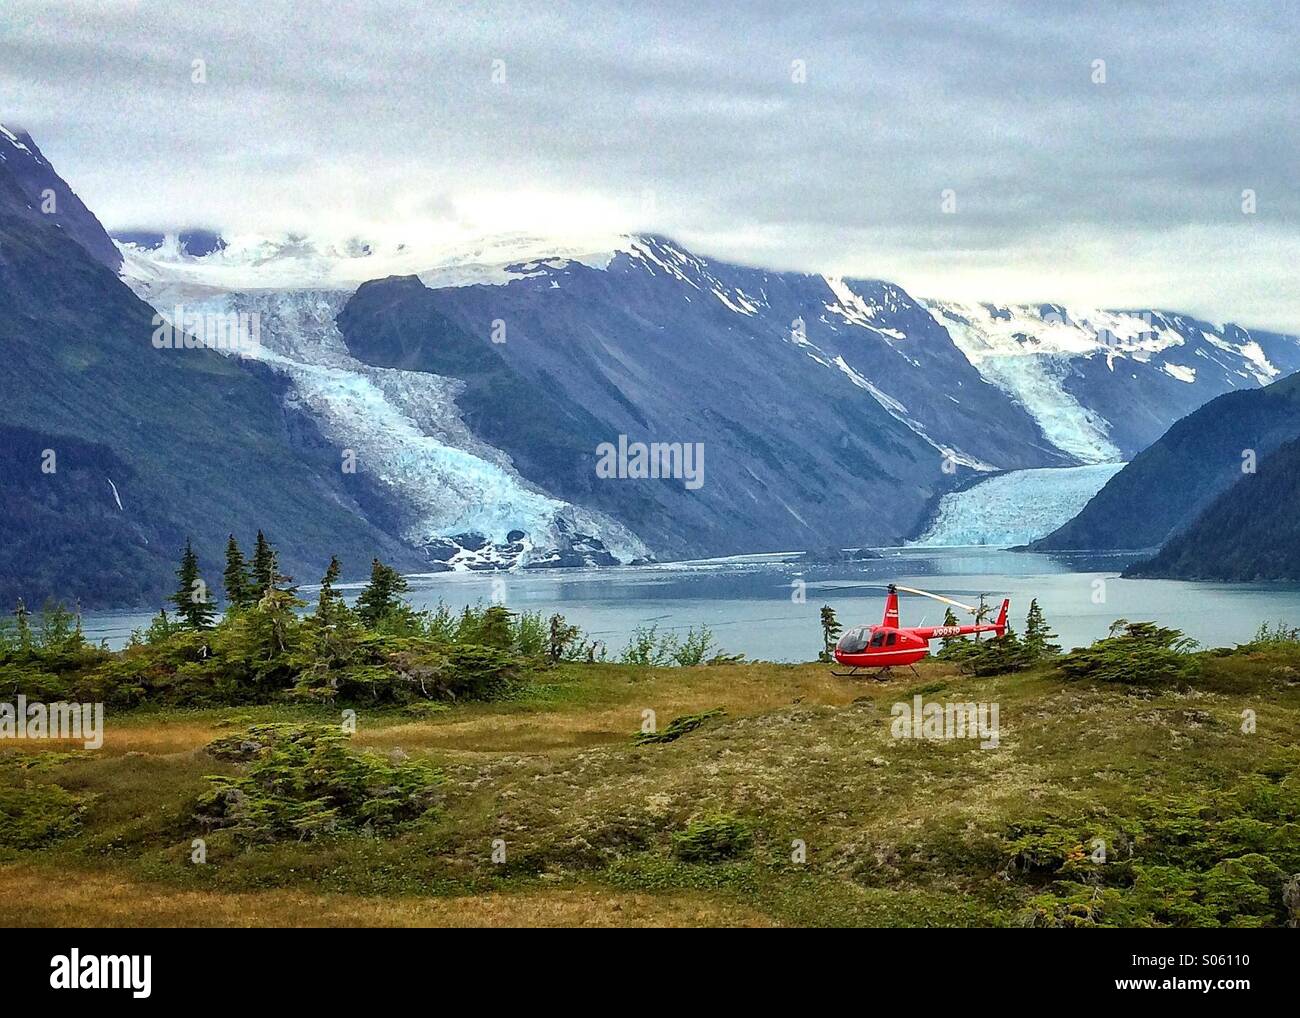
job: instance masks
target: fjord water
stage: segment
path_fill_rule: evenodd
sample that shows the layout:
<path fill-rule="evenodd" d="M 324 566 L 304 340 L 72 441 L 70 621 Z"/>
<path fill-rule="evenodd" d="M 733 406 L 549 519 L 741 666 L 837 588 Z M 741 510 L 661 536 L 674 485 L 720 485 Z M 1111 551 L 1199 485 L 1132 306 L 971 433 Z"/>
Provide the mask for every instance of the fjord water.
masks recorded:
<path fill-rule="evenodd" d="M 435 607 L 440 599 L 454 609 L 501 595 L 512 610 L 560 612 L 618 656 L 635 626 L 657 626 L 660 633 L 684 634 L 689 626 L 708 625 L 723 650 L 765 660 L 802 661 L 814 660 L 820 647 L 819 608 L 831 604 L 843 625 L 881 620 L 884 583 L 898 582 L 974 603 L 980 593 L 1011 598 L 1013 626 L 1021 630 L 1030 599 L 1037 596 L 1064 647 L 1083 645 L 1103 636 L 1114 619 L 1151 620 L 1181 629 L 1208 647 L 1249 641 L 1262 621 L 1300 622 L 1300 585 L 1240 585 L 1121 579 L 1118 574 L 1134 555 L 1045 555 L 980 548 L 909 548 L 885 550 L 881 559 L 822 565 L 802 564 L 788 556 L 753 556 L 652 566 L 514 573 L 455 573 L 410 577 L 410 598 L 418 608 Z M 91 613 L 84 620 L 88 637 L 121 647 L 132 629 L 147 625 L 148 613 Z M 936 624 L 943 620 L 943 605 L 904 594 L 901 607 L 903 625 Z M 804 603 L 794 598 L 803 582 Z"/>

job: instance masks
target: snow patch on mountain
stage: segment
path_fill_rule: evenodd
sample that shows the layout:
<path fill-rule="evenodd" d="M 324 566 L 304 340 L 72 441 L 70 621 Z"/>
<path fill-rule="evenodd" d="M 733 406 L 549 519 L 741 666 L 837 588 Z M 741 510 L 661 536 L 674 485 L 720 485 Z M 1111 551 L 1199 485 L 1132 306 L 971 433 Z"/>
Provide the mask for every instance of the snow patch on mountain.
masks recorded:
<path fill-rule="evenodd" d="M 909 416 L 907 406 L 883 391 L 862 376 L 847 364 L 842 356 L 836 356 L 832 363 L 856 385 L 870 393 L 884 409 L 901 422 L 905 424 L 944 456 L 947 460 L 980 471 L 995 471 L 997 467 L 959 450 L 935 441 L 928 435 L 924 425 Z"/>
<path fill-rule="evenodd" d="M 1147 369 L 1204 391 L 1204 396 L 1179 397 L 1195 406 L 1230 387 L 1268 383 L 1281 373 L 1250 333 L 1231 325 L 1214 326 L 1180 315 L 1158 311 L 1118 311 L 1094 308 L 1069 308 L 1058 305 L 998 305 L 925 300 L 924 305 L 986 380 L 1000 387 L 1029 410 L 1052 443 L 1087 463 L 1113 461 L 1123 455 L 1112 438 L 1113 422 L 1092 408 L 1093 396 L 1080 374 L 1091 359 L 1134 380 Z M 1204 387 L 1200 371 L 1189 363 L 1194 357 L 1207 361 Z M 1177 400 L 1168 408 L 1187 411 Z"/>
<path fill-rule="evenodd" d="M 684 250 L 666 238 L 655 236 L 626 235 L 620 239 L 615 251 L 623 253 L 654 275 L 666 275 L 702 292 L 710 293 L 729 310 L 749 316 L 756 315 L 768 306 L 763 294 L 753 295 L 738 287 L 729 285 L 710 270 L 707 261 Z"/>
<path fill-rule="evenodd" d="M 331 317 L 361 281 L 412 274 L 444 294 L 447 307 L 469 316 L 465 327 L 480 328 L 504 283 L 503 303 L 537 315 L 544 334 L 543 300 L 581 329 L 594 306 L 627 317 L 628 329 L 649 322 L 659 327 L 640 339 L 645 351 L 624 351 L 625 335 L 614 332 L 589 348 L 559 339 L 530 351 L 532 370 L 561 380 L 576 373 L 636 399 L 672 405 L 678 393 L 649 384 L 626 365 L 654 364 L 682 386 L 671 364 L 700 345 L 731 375 L 761 364 L 775 351 L 786 369 L 789 343 L 817 365 L 788 386 L 804 398 L 870 399 L 940 455 L 936 457 L 981 471 L 1057 463 L 1112 463 L 1132 456 L 1181 416 L 1228 389 L 1256 384 L 1300 367 L 1300 346 L 1290 337 L 1211 324 L 1171 313 L 918 301 L 890 282 L 768 271 L 698 256 L 662 236 L 614 235 L 561 242 L 538 237 L 446 238 L 414 244 L 293 236 L 220 238 L 220 243 L 196 247 L 177 235 L 137 234 L 137 242 L 119 241 L 127 281 L 156 307 L 266 294 L 282 301 L 299 292 L 328 302 L 328 344 L 315 332 L 306 349 L 268 351 L 293 363 L 267 362 L 293 379 L 306 408 L 333 428 L 341 443 L 365 411 L 382 420 L 391 445 L 414 451 L 420 434 L 505 472 L 514 486 L 499 519 L 432 503 L 416 482 L 399 482 L 406 472 L 436 476 L 453 461 L 447 452 L 411 454 L 425 466 L 398 469 L 397 457 L 371 449 L 391 485 L 407 483 L 402 497 L 428 525 L 417 537 L 441 539 L 466 519 L 491 531 L 493 547 L 556 516 L 548 495 L 521 481 L 505 455 L 478 444 L 455 415 L 455 381 L 414 373 L 380 374 L 346 356 Z M 568 506 L 570 532 L 589 527 L 630 548 L 608 519 L 579 523 Z M 305 342 L 301 328 L 283 328 L 265 342 L 286 347 Z M 611 401 L 604 412 L 614 420 L 626 412 L 625 401 Z M 793 519 L 812 517 L 804 505 L 786 506 Z M 322 371 L 342 370 L 351 389 Z M 589 396 L 575 389 L 566 397 L 584 405 Z M 478 481 L 483 492 L 505 480 Z M 414 426 L 408 435 L 390 413 Z"/>
<path fill-rule="evenodd" d="M 983 480 L 961 491 L 946 494 L 941 497 L 934 519 L 924 534 L 908 545 L 932 547 L 971 546 L 1011 547 L 1025 544 L 1052 532 L 1079 513 L 1092 497 L 1123 467 L 1124 463 L 1104 463 L 1076 467 L 1032 469 L 1013 471 Z"/>
<path fill-rule="evenodd" d="M 44 160 L 26 144 L 22 141 L 20 137 L 0 123 L 0 135 L 15 149 L 29 159 L 39 165 L 46 165 Z M 0 161 L 8 162 L 8 157 L 2 148 L 0 148 Z"/>
<path fill-rule="evenodd" d="M 571 261 L 604 268 L 616 252 L 627 248 L 628 238 L 621 234 L 595 235 L 557 244 L 553 239 L 519 235 L 467 238 L 455 235 L 419 243 L 374 241 L 356 237 L 328 238 L 295 234 L 222 236 L 220 248 L 198 257 L 188 254 L 180 240 L 180 231 L 167 231 L 161 243 L 151 246 L 116 240 L 123 259 L 122 276 L 145 300 L 162 289 L 193 294 L 277 290 L 354 290 L 363 282 L 395 275 L 416 275 L 429 287 L 486 283 L 499 284 L 536 273 L 541 265 Z"/>

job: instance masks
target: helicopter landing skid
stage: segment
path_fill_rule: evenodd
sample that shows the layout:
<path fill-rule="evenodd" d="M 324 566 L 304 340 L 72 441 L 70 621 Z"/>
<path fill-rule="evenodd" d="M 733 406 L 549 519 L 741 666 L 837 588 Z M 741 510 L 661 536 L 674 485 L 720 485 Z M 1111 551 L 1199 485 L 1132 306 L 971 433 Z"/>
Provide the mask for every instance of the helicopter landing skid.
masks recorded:
<path fill-rule="evenodd" d="M 848 672 L 838 672 L 833 670 L 829 673 L 836 678 L 857 678 L 861 672 L 864 677 L 870 677 L 881 682 L 889 680 L 892 676 L 893 666 L 886 666 L 872 670 L 862 667 L 855 666 Z M 914 676 L 920 678 L 920 673 L 912 666 L 908 666 Z"/>

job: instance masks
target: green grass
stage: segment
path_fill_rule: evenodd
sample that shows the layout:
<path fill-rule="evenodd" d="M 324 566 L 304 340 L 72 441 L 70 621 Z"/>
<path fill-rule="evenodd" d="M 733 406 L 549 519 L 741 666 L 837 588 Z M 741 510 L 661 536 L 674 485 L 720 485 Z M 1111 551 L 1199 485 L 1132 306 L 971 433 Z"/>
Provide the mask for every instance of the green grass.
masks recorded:
<path fill-rule="evenodd" d="M 1121 925 L 1279 924 L 1287 918 L 1285 879 L 1300 871 L 1300 657 L 1294 647 L 1209 658 L 1194 685 L 1152 690 L 1063 680 L 1048 669 L 972 680 L 937 662 L 923 666 L 920 678 L 851 682 L 830 677 L 826 666 L 755 663 L 680 669 L 564 664 L 507 702 L 459 705 L 420 719 L 396 709 L 359 712 L 351 748 L 431 762 L 442 774 L 432 815 L 385 838 L 359 832 L 249 846 L 219 831 L 208 833 L 206 863 L 189 861 L 200 830 L 192 812 L 211 775 L 240 775 L 241 766 L 205 754 L 207 743 L 268 722 L 339 723 L 340 710 L 305 706 L 109 713 L 102 751 L 20 742 L 0 751 L 0 782 L 21 790 L 56 787 L 79 803 L 79 823 L 31 845 L 0 844 L 0 922 L 302 923 L 344 921 L 383 923 L 769 923 L 789 925 L 1024 925 L 1081 921 Z M 981 750 L 977 740 L 917 742 L 890 737 L 890 707 L 918 693 L 933 701 L 997 701 L 1002 725 L 999 749 Z M 634 745 L 644 709 L 655 710 L 659 725 L 718 707 L 726 711 L 671 742 Z M 103 881 L 104 895 L 42 905 L 33 888 L 75 887 Z M 1086 858 L 1098 836 L 1108 843 L 1108 862 L 1099 866 Z M 1255 711 L 1255 733 L 1241 731 L 1245 709 Z M 496 841 L 505 842 L 505 862 L 492 859 Z"/>

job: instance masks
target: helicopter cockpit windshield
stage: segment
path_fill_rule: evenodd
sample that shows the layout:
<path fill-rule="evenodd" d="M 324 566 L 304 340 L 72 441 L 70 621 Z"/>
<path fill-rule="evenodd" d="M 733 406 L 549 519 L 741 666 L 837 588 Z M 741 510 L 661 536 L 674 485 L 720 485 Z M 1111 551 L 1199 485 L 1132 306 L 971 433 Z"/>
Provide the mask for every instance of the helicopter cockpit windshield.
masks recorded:
<path fill-rule="evenodd" d="M 863 626 L 847 630 L 840 638 L 837 644 L 837 649 L 843 654 L 854 654 L 859 653 L 866 649 L 872 636 L 872 628 Z"/>

